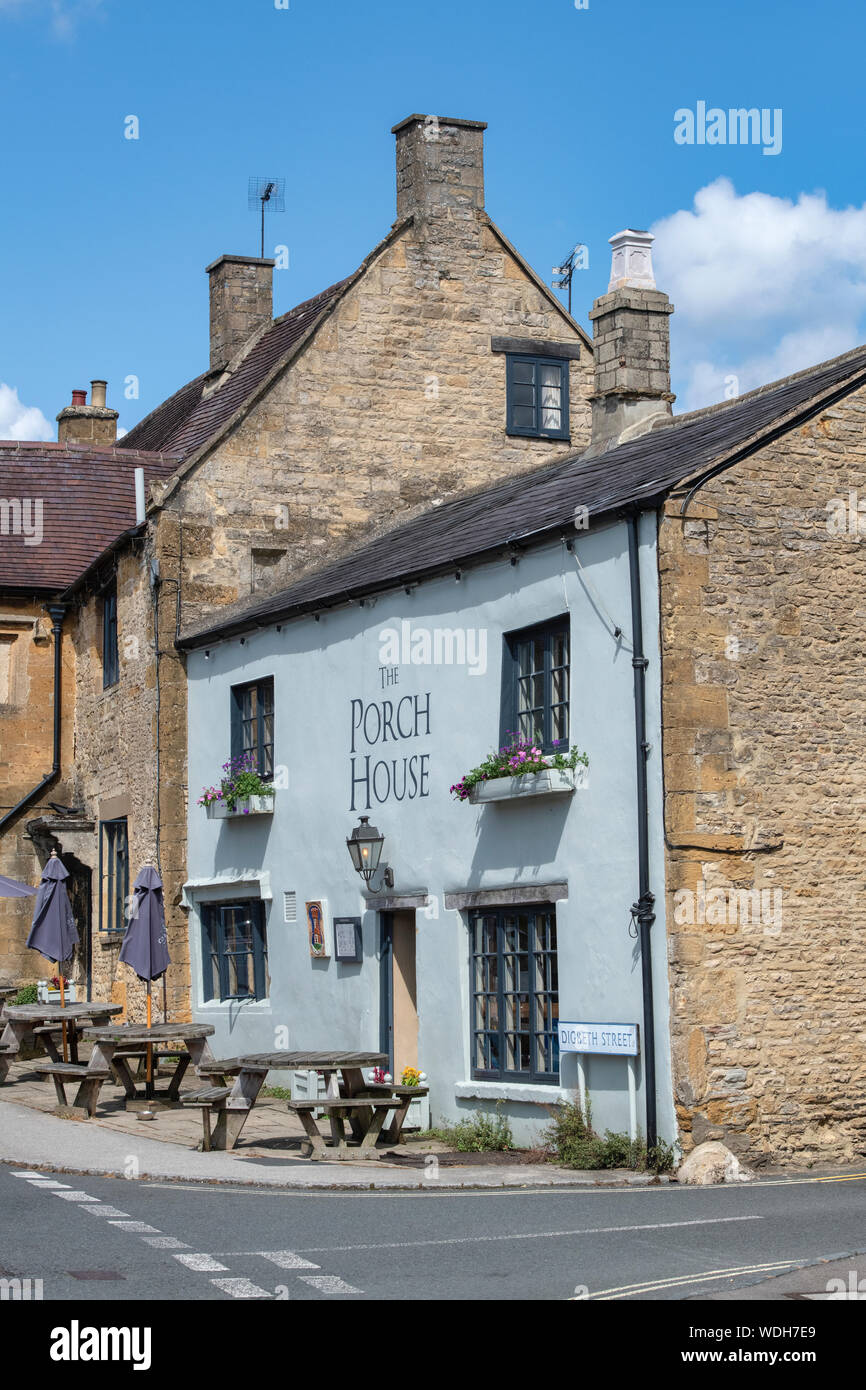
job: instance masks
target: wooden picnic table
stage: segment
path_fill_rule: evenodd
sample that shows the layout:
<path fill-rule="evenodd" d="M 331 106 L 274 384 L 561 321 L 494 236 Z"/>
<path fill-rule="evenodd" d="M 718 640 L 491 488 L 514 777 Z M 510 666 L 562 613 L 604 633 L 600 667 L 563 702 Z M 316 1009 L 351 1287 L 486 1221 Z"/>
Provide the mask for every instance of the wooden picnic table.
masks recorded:
<path fill-rule="evenodd" d="M 197 1064 L 198 1075 L 210 1078 L 214 1085 L 198 1093 L 200 1101 L 190 1096 L 186 1103 L 202 1105 L 206 1148 L 233 1149 L 270 1070 L 304 1070 L 321 1072 L 330 1078 L 339 1076 L 339 1096 L 328 1097 L 335 1112 L 340 1102 L 347 1113 L 356 1139 L 361 1145 L 379 1120 L 379 1130 L 385 1117 L 369 1104 L 369 1093 L 374 1090 L 364 1078 L 364 1069 L 387 1067 L 389 1058 L 383 1053 L 340 1051 L 286 1051 L 208 1060 Z M 331 1128 L 334 1150 L 326 1150 L 323 1137 L 318 1130 L 311 1110 L 321 1107 L 328 1108 L 328 1101 L 301 1103 L 307 1107 L 298 1113 L 309 1137 L 313 1157 L 345 1157 L 352 1153 L 364 1157 L 358 1150 L 348 1150 L 344 1135 L 340 1134 L 339 1118 L 336 1113 Z M 217 1116 L 213 1132 L 209 1131 L 208 1111 L 215 1111 Z M 364 1147 L 369 1150 L 374 1145 L 377 1131 Z M 228 1077 L 234 1077 L 232 1085 L 225 1084 Z M 389 1109 L 399 1108 L 399 1102 L 395 1101 Z M 356 1105 L 346 1106 L 354 1098 Z"/>
<path fill-rule="evenodd" d="M 149 1028 L 142 1024 L 102 1025 L 86 1027 L 82 1035 L 94 1043 L 86 1075 L 79 1078 L 81 1083 L 73 1104 L 93 1115 L 101 1086 L 114 1073 L 124 1089 L 127 1099 L 152 1098 L 177 1102 L 180 1085 L 190 1063 L 196 1066 L 213 1059 L 207 1039 L 214 1033 L 214 1025 L 190 1023 L 159 1023 Z M 154 1047 L 154 1059 L 158 1062 L 159 1056 L 169 1054 L 177 1063 L 167 1091 L 155 1097 L 148 1097 L 138 1087 L 129 1065 L 131 1060 L 146 1052 L 148 1044 Z M 61 1078 L 58 1090 L 62 1087 L 62 1074 L 53 1069 L 47 1073 Z M 182 1044 L 177 1048 L 169 1051 L 159 1044 Z"/>
<path fill-rule="evenodd" d="M 2 1022 L 6 1024 L 0 1037 L 0 1084 L 5 1080 L 11 1062 L 15 1060 L 25 1039 L 36 1030 L 52 1062 L 58 1063 L 62 1061 L 53 1037 L 66 1024 L 71 1057 L 76 1065 L 78 1041 L 84 1024 L 99 1020 L 107 1020 L 123 1010 L 121 1005 L 97 1002 L 70 1004 L 64 1007 L 56 1004 L 4 1005 Z"/>

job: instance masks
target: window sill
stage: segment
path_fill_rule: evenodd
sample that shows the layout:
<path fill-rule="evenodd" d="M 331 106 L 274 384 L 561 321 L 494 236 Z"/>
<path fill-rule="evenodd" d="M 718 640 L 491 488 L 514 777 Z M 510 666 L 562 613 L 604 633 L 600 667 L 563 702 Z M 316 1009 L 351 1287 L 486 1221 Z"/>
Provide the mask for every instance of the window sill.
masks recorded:
<path fill-rule="evenodd" d="M 486 1081 L 468 1081 L 455 1084 L 454 1093 L 456 1099 L 502 1100 L 527 1104 L 548 1105 L 555 1104 L 568 1097 L 561 1087 L 559 1081 L 550 1085 L 531 1083 Z"/>
<path fill-rule="evenodd" d="M 571 435 L 566 435 L 550 434 L 509 429 L 506 429 L 506 434 L 509 438 L 532 439 L 537 439 L 549 442 L 554 442 L 567 444 L 571 444 Z"/>
<path fill-rule="evenodd" d="M 259 1000 L 248 997 L 243 998 L 220 1000 L 211 999 L 195 1006 L 197 1015 L 208 1012 L 220 1014 L 230 1010 L 245 1009 L 249 1008 L 263 1010 L 270 1010 L 271 1004 L 270 997 Z"/>

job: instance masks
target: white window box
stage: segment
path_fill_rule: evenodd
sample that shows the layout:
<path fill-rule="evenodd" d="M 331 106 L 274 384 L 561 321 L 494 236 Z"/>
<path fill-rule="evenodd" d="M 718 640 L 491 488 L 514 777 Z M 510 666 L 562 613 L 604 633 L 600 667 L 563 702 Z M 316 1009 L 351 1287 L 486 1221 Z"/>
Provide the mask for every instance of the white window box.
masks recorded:
<path fill-rule="evenodd" d="M 575 770 L 551 768 L 543 772 L 501 777 L 478 783 L 471 790 L 469 798 L 470 804 L 480 804 L 488 802 L 540 796 L 565 795 L 572 794 L 575 789 Z"/>
<path fill-rule="evenodd" d="M 59 988 L 53 988 L 44 981 L 37 982 L 38 1002 L 50 1004 L 61 1004 L 61 993 Z M 76 986 L 72 983 L 64 987 L 63 1003 L 68 1004 L 73 1004 L 77 1002 Z"/>
<path fill-rule="evenodd" d="M 244 818 L 248 816 L 263 815 L 269 815 L 273 813 L 275 796 L 260 795 L 239 799 L 235 803 L 234 809 L 229 809 L 225 800 L 221 799 L 207 804 L 206 809 L 208 819 Z"/>

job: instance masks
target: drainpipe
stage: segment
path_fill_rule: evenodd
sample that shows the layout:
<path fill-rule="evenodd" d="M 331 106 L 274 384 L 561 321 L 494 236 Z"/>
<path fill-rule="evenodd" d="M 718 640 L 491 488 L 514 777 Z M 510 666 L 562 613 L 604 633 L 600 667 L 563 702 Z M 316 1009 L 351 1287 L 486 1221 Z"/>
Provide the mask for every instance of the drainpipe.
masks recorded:
<path fill-rule="evenodd" d="M 646 1106 L 646 1142 L 649 1150 L 657 1143 L 657 1115 L 654 1012 L 652 974 L 651 929 L 655 920 L 654 897 L 650 889 L 647 771 L 647 759 L 650 749 L 646 736 L 646 673 L 648 662 L 643 649 L 642 612 L 639 550 L 638 512 L 631 512 L 628 518 L 628 533 L 632 623 L 637 783 L 639 878 L 639 896 L 631 911 L 637 926 L 641 958 L 643 1002 L 643 1048 Z"/>
<path fill-rule="evenodd" d="M 63 619 L 67 610 L 64 604 L 48 604 L 47 610 L 52 620 L 54 644 L 54 701 L 53 724 L 53 763 L 51 772 L 0 819 L 0 834 L 19 812 L 39 797 L 58 777 L 60 772 L 61 724 L 61 643 Z"/>

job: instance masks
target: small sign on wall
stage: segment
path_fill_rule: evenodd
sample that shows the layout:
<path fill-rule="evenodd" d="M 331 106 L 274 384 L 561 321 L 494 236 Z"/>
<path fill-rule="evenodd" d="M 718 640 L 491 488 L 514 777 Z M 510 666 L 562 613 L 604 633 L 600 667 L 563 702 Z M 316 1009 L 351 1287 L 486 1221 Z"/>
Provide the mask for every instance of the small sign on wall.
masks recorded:
<path fill-rule="evenodd" d="M 637 1024 L 572 1022 L 560 1021 L 558 1025 L 560 1051 L 590 1054 L 629 1056 L 637 1056 L 639 1051 L 639 1030 Z"/>
<path fill-rule="evenodd" d="M 362 962 L 362 934 L 360 917 L 334 917 L 334 933 L 335 957 L 338 962 L 357 963 Z"/>
<path fill-rule="evenodd" d="M 308 928 L 310 949 L 311 956 L 315 958 L 329 958 L 330 954 L 328 948 L 326 934 L 327 912 L 327 900 L 322 899 L 305 902 L 305 911 Z"/>

